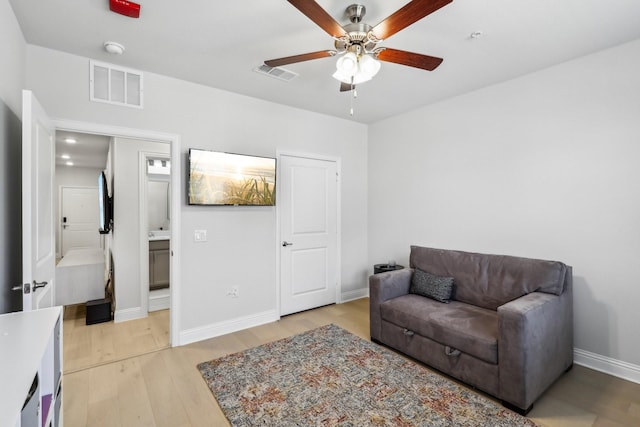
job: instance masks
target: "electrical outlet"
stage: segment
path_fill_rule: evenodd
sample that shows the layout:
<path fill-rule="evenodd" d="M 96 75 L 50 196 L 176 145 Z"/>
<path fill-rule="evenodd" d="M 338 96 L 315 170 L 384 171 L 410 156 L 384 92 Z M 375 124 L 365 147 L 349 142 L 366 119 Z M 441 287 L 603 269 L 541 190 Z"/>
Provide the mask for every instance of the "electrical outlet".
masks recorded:
<path fill-rule="evenodd" d="M 227 292 L 227 296 L 229 296 L 233 298 L 238 298 L 239 296 L 239 288 L 238 286 L 234 286 L 230 288 L 231 289 Z"/>

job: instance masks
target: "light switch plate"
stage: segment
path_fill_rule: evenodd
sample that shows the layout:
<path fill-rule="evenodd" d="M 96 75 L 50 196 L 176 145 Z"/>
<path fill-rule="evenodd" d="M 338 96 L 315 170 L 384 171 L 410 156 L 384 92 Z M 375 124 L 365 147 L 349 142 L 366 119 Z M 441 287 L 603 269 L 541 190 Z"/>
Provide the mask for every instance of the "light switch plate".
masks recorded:
<path fill-rule="evenodd" d="M 206 242 L 207 240 L 207 230 L 195 230 L 194 233 L 194 241 L 197 242 Z"/>

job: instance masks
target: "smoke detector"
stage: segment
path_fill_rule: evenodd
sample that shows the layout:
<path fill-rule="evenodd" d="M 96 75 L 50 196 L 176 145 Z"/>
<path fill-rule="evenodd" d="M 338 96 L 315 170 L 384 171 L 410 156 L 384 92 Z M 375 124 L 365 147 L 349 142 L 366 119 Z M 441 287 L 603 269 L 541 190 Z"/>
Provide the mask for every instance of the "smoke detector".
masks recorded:
<path fill-rule="evenodd" d="M 125 50 L 124 46 L 116 42 L 108 41 L 104 43 L 104 48 L 108 53 L 117 55 L 121 55 Z"/>

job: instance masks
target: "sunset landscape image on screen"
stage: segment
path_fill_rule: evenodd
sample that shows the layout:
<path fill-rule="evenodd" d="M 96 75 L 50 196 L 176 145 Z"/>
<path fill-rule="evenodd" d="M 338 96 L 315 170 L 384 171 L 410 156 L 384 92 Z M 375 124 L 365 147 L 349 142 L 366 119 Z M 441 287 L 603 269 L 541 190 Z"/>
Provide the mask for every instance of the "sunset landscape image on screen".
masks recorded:
<path fill-rule="evenodd" d="M 190 150 L 190 159 L 189 203 L 207 205 L 236 205 L 269 206 L 275 205 L 275 159 L 200 150 Z"/>

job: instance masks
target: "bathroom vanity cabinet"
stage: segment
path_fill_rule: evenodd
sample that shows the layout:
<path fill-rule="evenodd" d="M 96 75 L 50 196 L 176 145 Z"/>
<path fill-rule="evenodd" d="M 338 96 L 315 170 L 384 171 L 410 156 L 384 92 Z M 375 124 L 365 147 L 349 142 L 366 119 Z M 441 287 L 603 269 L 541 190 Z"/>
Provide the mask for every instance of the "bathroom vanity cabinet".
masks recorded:
<path fill-rule="evenodd" d="M 149 242 L 149 286 L 150 290 L 160 289 L 169 287 L 170 281 L 170 240 L 153 240 Z"/>

